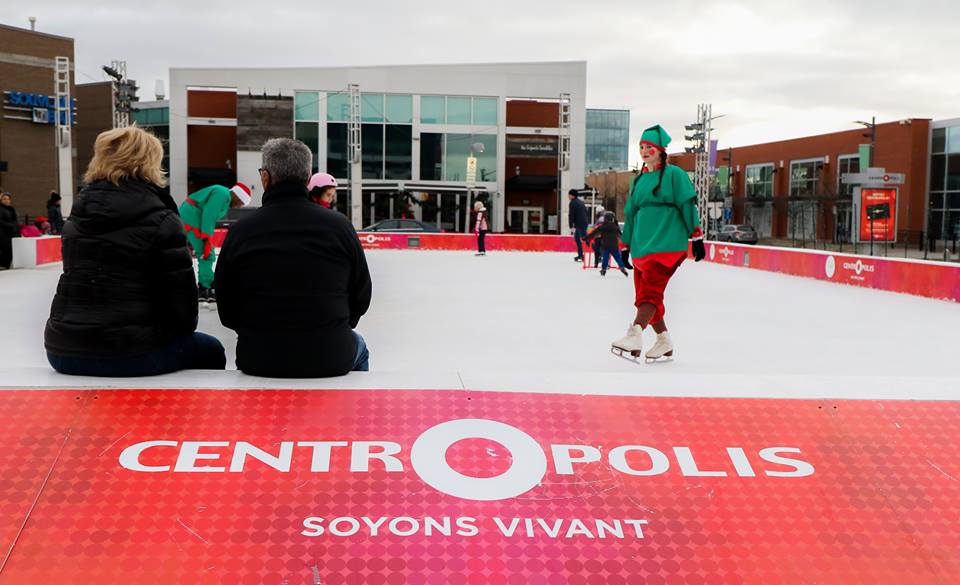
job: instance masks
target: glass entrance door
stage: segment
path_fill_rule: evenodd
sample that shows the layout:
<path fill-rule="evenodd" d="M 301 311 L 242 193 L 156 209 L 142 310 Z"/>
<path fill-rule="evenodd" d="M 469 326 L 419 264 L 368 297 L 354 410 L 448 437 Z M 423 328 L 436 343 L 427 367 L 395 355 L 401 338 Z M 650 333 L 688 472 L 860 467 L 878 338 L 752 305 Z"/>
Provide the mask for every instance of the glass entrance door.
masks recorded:
<path fill-rule="evenodd" d="M 508 207 L 508 213 L 509 221 L 508 232 L 513 233 L 543 233 L 544 229 L 543 214 L 543 207 Z"/>

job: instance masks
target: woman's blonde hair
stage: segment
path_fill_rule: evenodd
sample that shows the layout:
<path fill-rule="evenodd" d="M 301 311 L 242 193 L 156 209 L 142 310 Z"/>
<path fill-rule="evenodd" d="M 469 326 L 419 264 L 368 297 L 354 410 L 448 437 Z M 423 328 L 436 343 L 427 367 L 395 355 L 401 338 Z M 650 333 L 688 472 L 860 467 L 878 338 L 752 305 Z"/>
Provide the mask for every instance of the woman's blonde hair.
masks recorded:
<path fill-rule="evenodd" d="M 98 135 L 94 147 L 94 155 L 84 176 L 84 182 L 89 183 L 99 180 L 106 180 L 118 185 L 121 179 L 139 179 L 163 187 L 167 181 L 162 165 L 163 149 L 161 142 L 155 136 L 136 126 L 108 130 Z"/>

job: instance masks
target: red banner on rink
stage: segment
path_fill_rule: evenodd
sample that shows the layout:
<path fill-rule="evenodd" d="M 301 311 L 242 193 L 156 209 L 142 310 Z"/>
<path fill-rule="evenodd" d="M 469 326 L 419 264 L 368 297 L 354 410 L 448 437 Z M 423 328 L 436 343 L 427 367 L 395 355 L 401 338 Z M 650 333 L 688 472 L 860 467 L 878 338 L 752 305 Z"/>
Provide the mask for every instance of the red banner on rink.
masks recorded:
<path fill-rule="evenodd" d="M 9 391 L 0 393 L 0 538 L 0 582 L 5 584 L 68 583 L 270 584 L 639 583 L 765 584 L 780 583 L 945 584 L 960 577 L 960 404 L 949 402 L 662 398 L 427 391 L 116 391 Z"/>

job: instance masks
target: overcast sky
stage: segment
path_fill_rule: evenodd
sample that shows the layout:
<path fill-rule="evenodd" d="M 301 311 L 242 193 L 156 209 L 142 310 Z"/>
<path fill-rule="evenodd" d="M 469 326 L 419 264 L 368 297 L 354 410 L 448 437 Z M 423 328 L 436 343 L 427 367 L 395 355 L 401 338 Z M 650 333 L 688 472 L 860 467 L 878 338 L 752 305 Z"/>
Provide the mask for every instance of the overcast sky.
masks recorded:
<path fill-rule="evenodd" d="M 126 59 L 129 75 L 141 84 L 141 99 L 152 99 L 154 80 L 167 78 L 168 67 L 327 66 L 500 61 L 583 60 L 588 62 L 587 107 L 628 108 L 632 113 L 632 144 L 645 126 L 661 122 L 677 140 L 671 149 L 679 151 L 683 124 L 694 120 L 699 102 L 713 102 L 714 114 L 726 114 L 714 124 L 722 148 L 853 128 L 852 121 L 876 115 L 879 121 L 927 117 L 937 119 L 960 117 L 960 3 L 955 0 L 846 0 L 839 2 L 816 0 L 717 2 L 689 0 L 540 2 L 515 0 L 386 2 L 365 0 L 264 2 L 175 0 L 154 3 L 107 0 L 45 0 L 41 2 L 3 2 L 1 23 L 28 27 L 27 16 L 38 17 L 38 30 L 76 38 L 77 82 L 105 79 L 99 68 L 113 59 Z"/>

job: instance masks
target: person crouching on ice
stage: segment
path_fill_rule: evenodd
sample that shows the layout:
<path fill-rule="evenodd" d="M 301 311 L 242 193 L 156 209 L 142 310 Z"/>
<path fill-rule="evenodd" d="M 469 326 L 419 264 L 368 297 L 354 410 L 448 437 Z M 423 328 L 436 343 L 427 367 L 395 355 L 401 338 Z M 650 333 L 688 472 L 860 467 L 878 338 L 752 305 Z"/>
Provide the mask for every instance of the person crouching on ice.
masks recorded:
<path fill-rule="evenodd" d="M 614 353 L 626 353 L 639 358 L 643 349 L 643 331 L 649 324 L 657 334 L 656 342 L 646 353 L 646 360 L 651 361 L 664 357 L 672 357 L 674 349 L 664 318 L 664 291 L 670 279 L 687 256 L 688 240 L 692 238 L 695 261 L 700 262 L 705 255 L 694 186 L 685 171 L 674 165 L 667 164 L 666 148 L 672 139 L 659 124 L 645 130 L 641 136 L 640 153 L 644 164 L 640 174 L 632 181 L 626 206 L 623 240 L 633 260 L 634 270 L 636 317 L 624 337 L 612 343 Z"/>
<path fill-rule="evenodd" d="M 178 209 L 185 227 L 188 240 L 198 260 L 198 299 L 203 302 L 216 302 L 216 297 L 213 289 L 214 277 L 214 264 L 216 257 L 213 240 L 216 223 L 225 217 L 229 209 L 243 207 L 251 202 L 251 189 L 243 183 L 237 183 L 233 188 L 217 185 L 204 188 L 188 196 Z"/>
<path fill-rule="evenodd" d="M 315 203 L 327 209 L 334 209 L 333 206 L 336 201 L 337 188 L 338 186 L 336 179 L 331 175 L 327 173 L 315 173 L 311 177 L 307 187 L 310 200 Z"/>
<path fill-rule="evenodd" d="M 616 221 L 615 214 L 611 212 L 605 212 L 602 222 L 588 235 L 588 239 L 595 238 L 595 249 L 598 249 L 602 258 L 601 265 L 600 275 L 604 277 L 609 267 L 610 257 L 612 256 L 617 263 L 620 271 L 625 277 L 629 275 L 624 265 L 620 249 L 620 245 L 621 229 Z"/>

